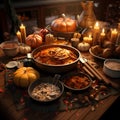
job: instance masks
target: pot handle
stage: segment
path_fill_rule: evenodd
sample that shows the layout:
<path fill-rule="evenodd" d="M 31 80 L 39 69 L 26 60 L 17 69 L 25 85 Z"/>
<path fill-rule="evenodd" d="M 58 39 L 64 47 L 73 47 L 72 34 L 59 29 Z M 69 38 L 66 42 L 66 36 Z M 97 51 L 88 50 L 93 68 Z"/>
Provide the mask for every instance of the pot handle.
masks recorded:
<path fill-rule="evenodd" d="M 32 59 L 33 58 L 32 53 L 27 53 L 27 57 L 28 59 Z"/>

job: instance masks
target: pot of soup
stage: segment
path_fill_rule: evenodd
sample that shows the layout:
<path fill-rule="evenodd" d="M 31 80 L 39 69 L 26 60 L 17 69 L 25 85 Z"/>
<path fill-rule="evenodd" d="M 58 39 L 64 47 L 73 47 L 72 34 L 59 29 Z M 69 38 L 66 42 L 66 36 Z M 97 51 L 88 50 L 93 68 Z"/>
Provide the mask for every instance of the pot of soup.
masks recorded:
<path fill-rule="evenodd" d="M 70 46 L 64 45 L 45 45 L 41 46 L 37 48 L 32 51 L 32 57 L 34 62 L 36 66 L 42 70 L 52 73 L 60 73 L 69 71 L 75 68 L 76 66 L 77 68 L 77 64 L 79 60 L 80 54 L 79 50 L 78 50 L 75 48 Z"/>

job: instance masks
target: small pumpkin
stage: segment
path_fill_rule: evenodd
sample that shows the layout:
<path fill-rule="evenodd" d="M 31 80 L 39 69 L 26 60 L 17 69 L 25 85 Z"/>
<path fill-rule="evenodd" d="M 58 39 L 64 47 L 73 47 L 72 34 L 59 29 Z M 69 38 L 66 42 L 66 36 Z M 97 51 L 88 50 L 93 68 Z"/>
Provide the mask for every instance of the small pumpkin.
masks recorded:
<path fill-rule="evenodd" d="M 78 44 L 78 49 L 83 52 L 88 51 L 90 47 L 90 44 L 85 42 L 82 42 Z"/>
<path fill-rule="evenodd" d="M 74 32 L 75 31 L 77 27 L 76 20 L 74 20 L 65 16 L 64 14 L 61 15 L 63 16 L 52 21 L 51 25 L 51 29 L 54 31 L 61 32 Z"/>
<path fill-rule="evenodd" d="M 23 54 L 27 54 L 27 53 L 31 52 L 31 47 L 25 44 L 21 44 L 20 46 L 19 44 L 19 53 Z"/>
<path fill-rule="evenodd" d="M 45 40 L 46 44 L 49 44 L 54 42 L 55 38 L 53 34 L 50 33 L 45 35 Z"/>
<path fill-rule="evenodd" d="M 75 32 L 73 35 L 73 38 L 76 38 L 80 39 L 81 35 L 79 32 Z"/>
<path fill-rule="evenodd" d="M 33 68 L 31 67 L 22 67 L 20 68 L 15 71 L 13 76 L 15 76 L 13 78 L 14 84 L 20 87 L 25 87 L 25 88 L 29 86 L 29 84 L 38 79 L 39 79 L 40 75 L 40 73 Z"/>
<path fill-rule="evenodd" d="M 32 34 L 31 34 L 27 36 L 25 41 L 27 45 L 31 46 L 31 48 L 36 48 L 40 46 L 42 44 L 43 40 L 43 38 L 39 35 L 34 33 Z"/>

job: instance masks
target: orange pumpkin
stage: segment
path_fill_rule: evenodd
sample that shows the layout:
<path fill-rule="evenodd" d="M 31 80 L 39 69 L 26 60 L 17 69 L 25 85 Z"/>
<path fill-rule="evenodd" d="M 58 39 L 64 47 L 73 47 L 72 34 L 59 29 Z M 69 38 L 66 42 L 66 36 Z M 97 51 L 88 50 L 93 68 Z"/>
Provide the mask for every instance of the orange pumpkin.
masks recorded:
<path fill-rule="evenodd" d="M 27 36 L 26 40 L 26 44 L 30 46 L 32 47 L 30 48 L 36 48 L 40 46 L 42 44 L 43 40 L 43 39 L 40 35 L 36 34 L 31 34 Z"/>
<path fill-rule="evenodd" d="M 70 18 L 68 18 L 64 16 L 65 17 L 61 17 L 52 21 L 51 25 L 51 29 L 54 31 L 61 32 L 74 32 L 75 31 L 77 27 L 76 20 L 74 20 Z"/>
<path fill-rule="evenodd" d="M 20 87 L 28 87 L 30 83 L 31 83 L 36 80 L 39 79 L 40 75 L 39 72 L 34 69 L 35 68 L 29 67 L 22 67 L 18 69 L 14 72 L 14 79 L 13 77 L 14 84 Z"/>

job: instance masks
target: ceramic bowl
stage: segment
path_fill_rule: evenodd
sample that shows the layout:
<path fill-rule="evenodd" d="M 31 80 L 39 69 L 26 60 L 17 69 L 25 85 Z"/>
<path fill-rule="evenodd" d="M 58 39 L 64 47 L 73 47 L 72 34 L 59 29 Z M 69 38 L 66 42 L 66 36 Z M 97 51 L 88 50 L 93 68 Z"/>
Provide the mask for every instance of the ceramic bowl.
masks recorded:
<path fill-rule="evenodd" d="M 37 48 L 32 51 L 32 57 L 34 62 L 37 67 L 44 71 L 51 73 L 60 73 L 67 72 L 75 68 L 76 66 L 77 68 L 77 64 L 79 60 L 79 58 L 81 55 L 82 54 L 78 51 L 80 50 L 78 50 L 73 47 L 66 45 L 43 45 Z M 39 61 L 35 58 L 36 54 L 38 54 L 39 51 L 44 50 L 50 48 L 55 48 L 56 47 L 61 48 L 72 51 L 77 57 L 73 62 L 65 64 L 58 64 L 54 65 L 46 63 L 43 63 Z"/>
<path fill-rule="evenodd" d="M 104 62 L 103 71 L 106 75 L 112 78 L 120 78 L 120 59 L 106 59 Z"/>
<path fill-rule="evenodd" d="M 30 84 L 30 86 L 28 87 L 28 93 L 30 97 L 34 100 L 38 102 L 41 102 L 41 103 L 49 103 L 49 102 L 52 102 L 59 99 L 62 95 L 64 91 L 64 86 L 62 82 L 59 81 L 58 79 L 57 84 L 56 81 L 53 81 L 53 78 L 52 77 L 44 77 L 39 79 L 39 80 L 37 80 Z M 33 90 L 34 90 L 34 88 L 36 88 L 38 86 L 44 84 L 54 85 L 59 88 L 60 91 L 59 95 L 57 95 L 57 96 L 53 95 L 52 99 L 51 98 L 50 99 L 49 98 L 47 99 L 46 93 L 44 93 L 44 88 L 46 88 L 46 85 L 42 88 L 42 87 L 40 87 L 41 89 L 39 89 L 40 90 L 39 93 L 43 93 L 44 96 L 45 96 L 45 99 L 43 100 L 43 99 L 41 99 L 41 97 L 36 97 L 33 95 Z M 52 94 L 52 92 L 51 89 L 55 89 L 51 87 L 49 91 L 51 91 L 50 94 Z M 42 89 L 42 92 L 40 92 L 41 90 Z M 34 93 L 37 94 L 38 92 Z M 46 89 L 45 91 L 47 91 Z M 48 97 L 49 97 L 49 94 Z M 53 91 L 53 92 L 55 92 Z"/>
<path fill-rule="evenodd" d="M 91 85 L 92 84 L 92 80 L 91 77 L 83 72 L 71 72 L 69 73 L 64 75 L 61 79 L 61 80 L 66 88 L 73 91 L 79 91 L 88 89 Z"/>
<path fill-rule="evenodd" d="M 2 42 L 0 45 L 0 47 L 1 47 L 3 51 L 6 56 L 13 57 L 17 55 L 18 53 L 18 43 L 15 41 L 4 41 L 6 42 Z"/>

